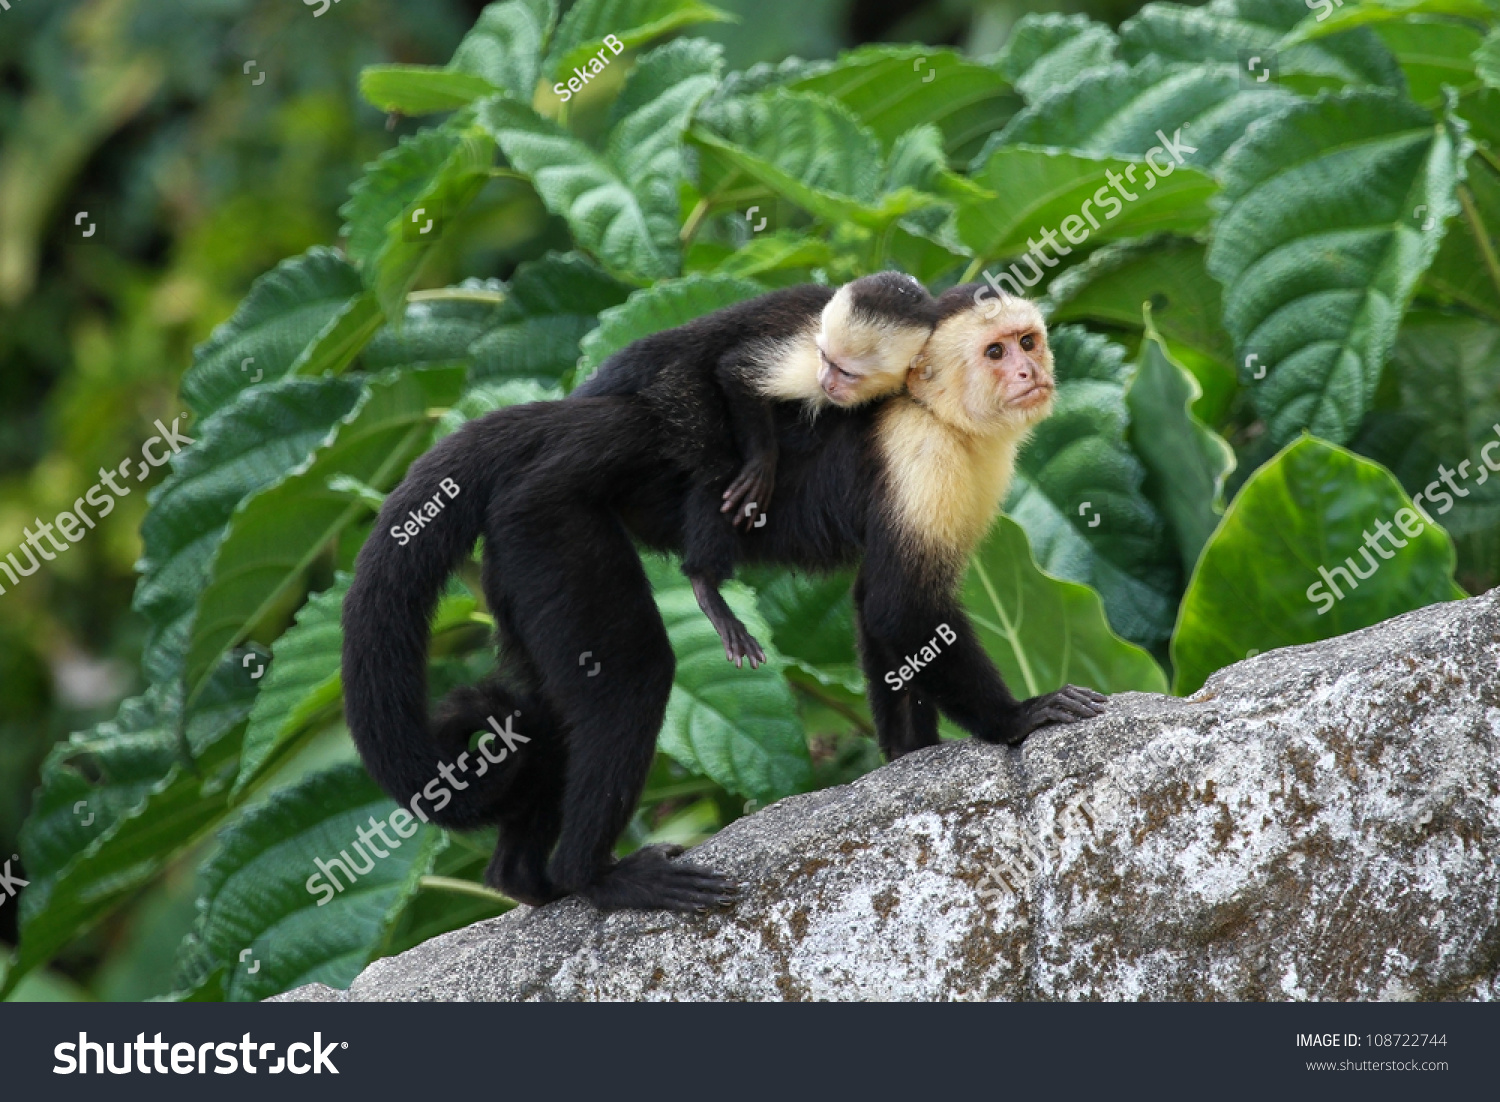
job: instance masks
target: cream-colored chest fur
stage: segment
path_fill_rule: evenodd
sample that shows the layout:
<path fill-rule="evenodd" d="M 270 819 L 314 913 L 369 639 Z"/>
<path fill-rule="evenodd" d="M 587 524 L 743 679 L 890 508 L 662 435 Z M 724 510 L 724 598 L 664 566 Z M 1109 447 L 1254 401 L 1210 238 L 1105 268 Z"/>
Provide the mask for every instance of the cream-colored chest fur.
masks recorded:
<path fill-rule="evenodd" d="M 937 418 L 925 407 L 903 396 L 890 401 L 880 414 L 881 424 L 877 436 L 891 492 L 891 505 L 897 523 L 909 538 L 952 562 L 961 562 L 973 550 L 994 520 L 1011 479 L 1019 440 L 1014 434 L 978 435 L 964 432 Z"/>
<path fill-rule="evenodd" d="M 821 405 L 826 399 L 818 382 L 820 359 L 816 342 L 817 326 L 813 324 L 791 339 L 767 344 L 763 349 L 757 349 L 757 357 L 763 368 L 758 381 L 758 388 L 763 396 L 772 400 L 797 401 L 812 401 Z"/>

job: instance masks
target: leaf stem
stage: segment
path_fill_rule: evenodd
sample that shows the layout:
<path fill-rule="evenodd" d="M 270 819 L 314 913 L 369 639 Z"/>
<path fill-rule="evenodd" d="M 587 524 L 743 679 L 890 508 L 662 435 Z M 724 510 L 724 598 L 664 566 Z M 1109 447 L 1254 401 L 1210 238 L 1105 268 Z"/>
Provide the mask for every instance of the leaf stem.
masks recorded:
<path fill-rule="evenodd" d="M 516 903 L 511 898 L 472 881 L 442 876 L 427 875 L 419 878 L 418 887 L 425 890 L 439 891 L 468 896 L 496 903 Z"/>
<path fill-rule="evenodd" d="M 1498 293 L 1500 293 L 1500 264 L 1485 225 L 1467 185 L 1462 183 L 1456 190 L 1465 217 L 1472 231 L 1490 277 Z"/>
<path fill-rule="evenodd" d="M 875 734 L 873 726 L 847 704 L 828 694 L 815 684 L 799 680 L 790 682 L 793 687 L 852 722 L 861 733 L 870 736 Z"/>
<path fill-rule="evenodd" d="M 682 228 L 679 235 L 680 242 L 685 247 L 696 233 L 710 206 L 710 197 L 702 197 L 696 204 Z"/>
<path fill-rule="evenodd" d="M 497 305 L 505 302 L 508 296 L 505 292 L 486 290 L 475 288 L 447 287 L 426 290 L 412 291 L 407 296 L 408 302 L 443 301 L 453 301 L 483 303 Z"/>
<path fill-rule="evenodd" d="M 968 266 L 961 277 L 959 283 L 965 283 L 970 282 L 982 271 L 983 267 L 984 257 L 977 255 Z"/>

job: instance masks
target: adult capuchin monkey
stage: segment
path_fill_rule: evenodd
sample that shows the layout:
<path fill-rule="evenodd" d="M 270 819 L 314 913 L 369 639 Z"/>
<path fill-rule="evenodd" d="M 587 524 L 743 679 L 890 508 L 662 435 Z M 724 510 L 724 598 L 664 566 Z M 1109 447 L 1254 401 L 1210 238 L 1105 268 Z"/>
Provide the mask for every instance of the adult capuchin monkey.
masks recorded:
<path fill-rule="evenodd" d="M 577 396 L 501 410 L 471 422 L 421 458 L 387 499 L 344 606 L 344 679 L 347 721 L 365 764 L 382 788 L 424 820 L 459 829 L 498 824 L 499 842 L 484 879 L 491 887 L 532 905 L 577 893 L 599 908 L 702 910 L 731 901 L 735 886 L 711 870 L 669 860 L 679 850 L 652 846 L 616 862 L 612 848 L 640 798 L 672 685 L 675 660 L 632 538 L 652 548 L 682 550 L 691 476 L 661 456 L 659 416 L 640 396 Z M 1014 698 L 980 645 L 956 594 L 963 563 L 998 511 L 1023 437 L 1050 409 L 1055 384 L 1044 325 L 1033 305 L 1014 298 L 979 306 L 981 288 L 967 284 L 940 297 L 936 328 L 907 376 L 909 393 L 853 409 L 830 409 L 810 421 L 794 403 L 774 407 L 779 455 L 776 522 L 738 534 L 742 559 L 820 570 L 861 562 L 855 589 L 861 656 L 882 750 L 891 758 L 936 743 L 939 710 L 983 741 L 1016 745 L 1037 727 L 1098 716 L 1104 697 L 1072 686 L 1027 701 Z M 499 675 L 448 695 L 429 724 L 426 679 L 429 620 L 446 577 L 468 556 L 479 534 L 485 537 L 483 586 L 503 644 Z M 462 491 L 407 548 L 380 536 L 391 523 L 433 496 L 445 479 Z M 943 648 L 897 690 L 882 676 L 938 636 Z"/>

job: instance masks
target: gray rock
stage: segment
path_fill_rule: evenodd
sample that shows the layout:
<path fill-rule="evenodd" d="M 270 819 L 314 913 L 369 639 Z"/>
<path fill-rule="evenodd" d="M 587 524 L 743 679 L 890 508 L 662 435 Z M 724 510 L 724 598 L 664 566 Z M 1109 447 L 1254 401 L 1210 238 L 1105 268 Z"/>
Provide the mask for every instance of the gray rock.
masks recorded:
<path fill-rule="evenodd" d="M 911 755 L 848 786 L 787 799 L 732 825 L 692 852 L 692 859 L 740 878 L 746 895 L 732 911 L 697 918 L 644 912 L 601 916 L 577 900 L 516 912 L 436 939 L 370 966 L 349 989 L 350 1000 L 403 1000 L 1496 999 L 1500 983 L 1500 604 L 1486 596 L 1421 610 L 1339 639 L 1271 652 L 1223 670 L 1190 700 L 1124 693 L 1102 719 L 1037 733 L 1019 750 L 958 741 Z"/>

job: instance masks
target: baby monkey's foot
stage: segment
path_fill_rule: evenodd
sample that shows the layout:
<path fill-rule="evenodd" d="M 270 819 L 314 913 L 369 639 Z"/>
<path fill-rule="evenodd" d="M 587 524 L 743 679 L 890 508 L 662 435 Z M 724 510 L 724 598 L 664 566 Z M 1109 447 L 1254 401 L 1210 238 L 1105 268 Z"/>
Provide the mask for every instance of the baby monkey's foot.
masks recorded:
<path fill-rule="evenodd" d="M 732 523 L 736 526 L 758 527 L 764 524 L 774 484 L 774 470 L 767 464 L 752 462 L 746 464 L 741 473 L 724 493 L 721 513 L 733 513 Z"/>
<path fill-rule="evenodd" d="M 691 583 L 700 607 L 715 629 L 724 646 L 727 659 L 740 668 L 747 660 L 753 670 L 767 661 L 766 656 L 758 642 L 728 606 L 715 586 L 702 577 L 691 577 Z"/>

